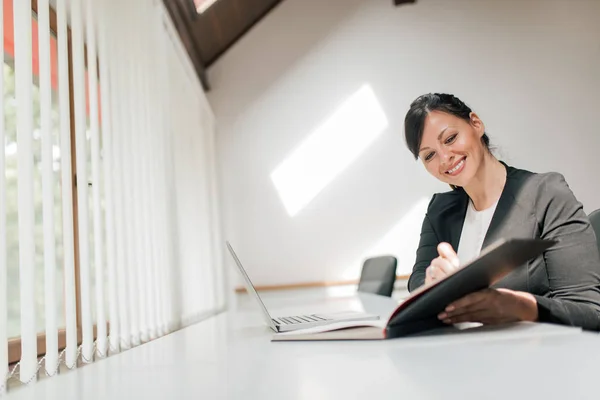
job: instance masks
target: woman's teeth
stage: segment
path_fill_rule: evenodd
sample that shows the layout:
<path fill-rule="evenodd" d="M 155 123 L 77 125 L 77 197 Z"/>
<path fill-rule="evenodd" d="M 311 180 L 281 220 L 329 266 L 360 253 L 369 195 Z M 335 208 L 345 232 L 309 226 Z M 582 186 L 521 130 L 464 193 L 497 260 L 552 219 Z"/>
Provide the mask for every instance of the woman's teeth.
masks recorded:
<path fill-rule="evenodd" d="M 464 163 L 464 159 L 463 159 L 453 168 L 447 171 L 447 173 L 451 174 L 455 172 L 460 168 L 461 168 Z"/>

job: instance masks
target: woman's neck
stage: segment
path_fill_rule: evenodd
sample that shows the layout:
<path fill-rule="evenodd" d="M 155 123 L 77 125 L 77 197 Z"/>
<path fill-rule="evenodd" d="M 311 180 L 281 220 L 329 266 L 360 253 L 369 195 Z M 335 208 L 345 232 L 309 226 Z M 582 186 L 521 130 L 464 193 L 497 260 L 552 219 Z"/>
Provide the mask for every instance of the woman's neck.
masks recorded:
<path fill-rule="evenodd" d="M 498 161 L 495 157 L 488 153 L 484 157 L 481 165 L 478 171 L 468 186 L 464 187 L 465 191 L 471 199 L 476 210 L 483 210 L 488 208 L 498 201 L 503 191 L 506 180 L 506 170 L 503 164 Z"/>

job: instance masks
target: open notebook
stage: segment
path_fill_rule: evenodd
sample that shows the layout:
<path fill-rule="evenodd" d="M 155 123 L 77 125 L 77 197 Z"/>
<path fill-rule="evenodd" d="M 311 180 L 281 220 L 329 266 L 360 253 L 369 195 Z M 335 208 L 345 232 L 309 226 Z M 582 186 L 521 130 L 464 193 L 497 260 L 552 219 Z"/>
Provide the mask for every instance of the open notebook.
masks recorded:
<path fill-rule="evenodd" d="M 416 290 L 395 309 L 387 320 L 333 323 L 329 325 L 273 335 L 272 341 L 301 340 L 368 340 L 396 338 L 447 326 L 436 317 L 448 304 L 468 294 L 491 286 L 512 271 L 538 255 L 556 243 L 556 241 L 536 239 L 503 239 L 482 250 L 481 255 L 440 280 L 423 286 Z"/>

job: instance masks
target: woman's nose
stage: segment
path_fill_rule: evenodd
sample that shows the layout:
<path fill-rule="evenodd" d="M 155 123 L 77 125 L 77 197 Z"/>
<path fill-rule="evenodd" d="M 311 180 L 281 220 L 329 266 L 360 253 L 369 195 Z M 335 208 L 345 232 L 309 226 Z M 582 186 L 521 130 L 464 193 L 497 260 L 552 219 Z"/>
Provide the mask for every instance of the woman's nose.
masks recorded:
<path fill-rule="evenodd" d="M 444 150 L 440 150 L 438 153 L 442 164 L 446 164 L 451 161 L 451 156 L 449 152 Z"/>

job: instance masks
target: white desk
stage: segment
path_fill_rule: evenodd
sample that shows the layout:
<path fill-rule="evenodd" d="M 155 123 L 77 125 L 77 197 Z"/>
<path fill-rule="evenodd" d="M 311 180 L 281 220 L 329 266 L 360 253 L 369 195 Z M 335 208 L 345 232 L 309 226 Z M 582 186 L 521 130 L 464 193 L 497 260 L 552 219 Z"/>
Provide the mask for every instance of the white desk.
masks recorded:
<path fill-rule="evenodd" d="M 462 334 L 365 342 L 270 342 L 271 333 L 262 323 L 259 314 L 250 310 L 237 313 L 225 313 L 155 341 L 51 379 L 47 379 L 25 388 L 20 388 L 9 394 L 8 399 L 204 399 L 222 398 L 243 399 L 320 399 L 351 398 L 392 399 L 599 399 L 600 335 L 558 328 L 548 331 L 535 329 L 524 336 L 516 337 L 512 331 L 491 335 L 486 333 L 468 337 Z M 300 311 L 327 311 L 365 306 L 366 311 L 387 313 L 395 306 L 390 299 L 363 295 L 364 304 L 355 299 L 310 300 L 309 309 L 288 304 L 275 314 Z"/>

